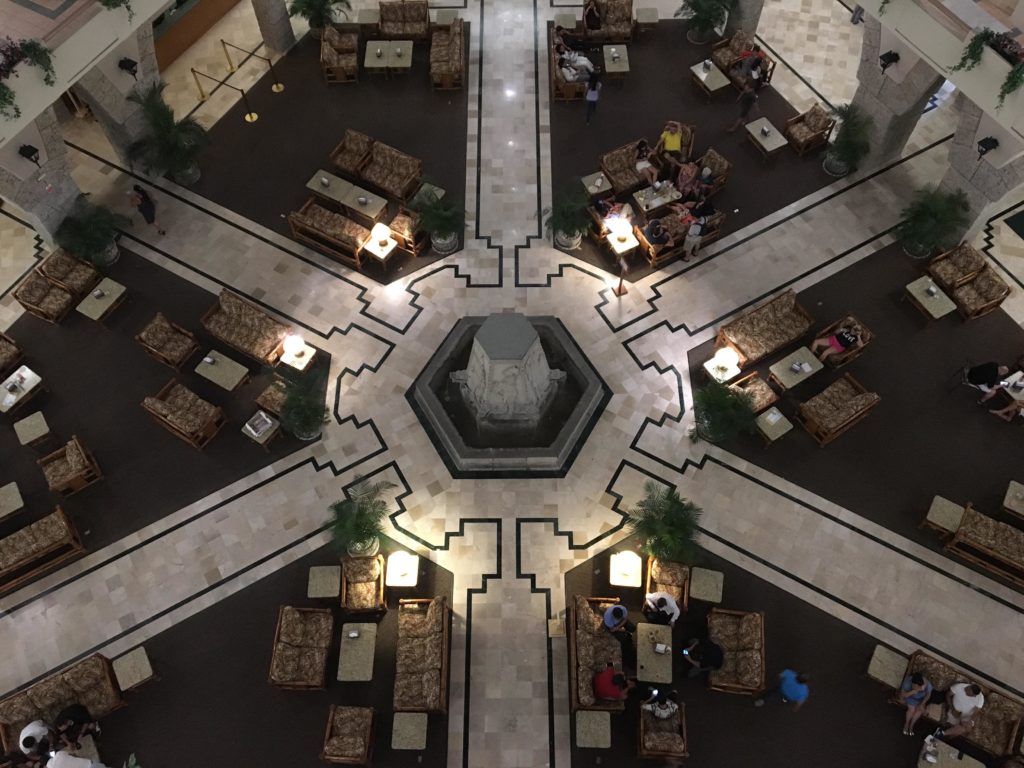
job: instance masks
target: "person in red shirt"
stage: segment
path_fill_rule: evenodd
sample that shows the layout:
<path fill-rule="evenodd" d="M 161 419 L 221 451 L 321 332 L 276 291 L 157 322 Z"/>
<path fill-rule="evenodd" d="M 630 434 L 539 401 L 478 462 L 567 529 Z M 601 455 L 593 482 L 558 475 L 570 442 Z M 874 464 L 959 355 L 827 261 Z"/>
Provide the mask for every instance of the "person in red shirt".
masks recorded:
<path fill-rule="evenodd" d="M 629 691 L 635 686 L 635 681 L 628 681 L 622 673 L 617 672 L 610 661 L 605 669 L 595 674 L 593 680 L 593 688 L 595 697 L 599 700 L 606 700 L 617 701 L 626 699 Z"/>

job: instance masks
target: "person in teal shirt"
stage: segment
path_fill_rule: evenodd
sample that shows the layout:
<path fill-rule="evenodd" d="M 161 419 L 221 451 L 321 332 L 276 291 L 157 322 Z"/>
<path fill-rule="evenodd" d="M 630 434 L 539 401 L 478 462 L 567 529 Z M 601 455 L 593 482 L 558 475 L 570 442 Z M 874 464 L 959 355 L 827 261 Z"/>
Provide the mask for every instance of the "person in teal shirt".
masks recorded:
<path fill-rule="evenodd" d="M 779 682 L 773 687 L 767 690 L 753 703 L 759 708 L 772 698 L 779 695 L 784 702 L 793 704 L 794 711 L 799 710 L 809 696 L 808 676 L 797 672 L 791 669 L 784 669 L 779 675 Z"/>

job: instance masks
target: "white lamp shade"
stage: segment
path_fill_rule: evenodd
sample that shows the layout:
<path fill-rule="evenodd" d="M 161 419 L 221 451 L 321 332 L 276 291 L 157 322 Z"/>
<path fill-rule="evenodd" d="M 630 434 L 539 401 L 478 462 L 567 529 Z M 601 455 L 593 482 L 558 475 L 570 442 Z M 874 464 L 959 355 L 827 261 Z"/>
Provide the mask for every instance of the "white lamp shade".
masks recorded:
<path fill-rule="evenodd" d="M 371 239 L 379 244 L 383 247 L 391 236 L 391 230 L 386 224 L 380 223 L 376 223 L 371 230 Z"/>
<path fill-rule="evenodd" d="M 419 556 L 400 550 L 390 554 L 387 559 L 386 576 L 385 580 L 387 586 L 415 586 L 418 579 Z"/>
<path fill-rule="evenodd" d="M 606 224 L 610 232 L 617 238 L 623 238 L 629 235 L 632 230 L 631 224 L 623 218 L 616 217 L 606 220 Z"/>
<path fill-rule="evenodd" d="M 733 348 L 727 346 L 718 349 L 714 356 L 717 363 L 729 368 L 736 366 L 739 361 L 739 357 L 737 353 Z"/>
<path fill-rule="evenodd" d="M 642 558 L 634 551 L 621 551 L 611 555 L 609 581 L 612 585 L 635 587 L 641 586 L 642 580 Z"/>
<path fill-rule="evenodd" d="M 290 356 L 295 356 L 302 352 L 305 346 L 304 338 L 297 334 L 290 334 L 285 337 L 283 344 L 284 352 Z"/>

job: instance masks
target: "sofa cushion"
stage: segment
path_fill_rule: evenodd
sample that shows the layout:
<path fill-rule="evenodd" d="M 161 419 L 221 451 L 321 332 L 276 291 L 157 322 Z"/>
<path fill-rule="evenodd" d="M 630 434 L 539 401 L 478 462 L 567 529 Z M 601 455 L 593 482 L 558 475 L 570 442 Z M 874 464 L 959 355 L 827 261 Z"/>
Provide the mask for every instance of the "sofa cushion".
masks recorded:
<path fill-rule="evenodd" d="M 319 684 L 322 680 L 326 664 L 326 650 L 321 648 L 296 647 L 280 642 L 275 645 L 270 674 L 271 681 L 279 683 L 298 683 Z"/>
<path fill-rule="evenodd" d="M 674 716 L 662 719 L 657 717 L 649 711 L 641 710 L 641 717 L 643 721 L 643 749 L 652 752 L 674 753 L 681 755 L 686 752 L 686 746 L 681 733 L 680 712 L 676 712 Z"/>
<path fill-rule="evenodd" d="M 443 661 L 443 635 L 437 634 L 425 637 L 404 638 L 397 648 L 397 654 L 396 669 L 398 673 L 420 672 L 430 669 L 441 669 Z"/>
<path fill-rule="evenodd" d="M 763 668 L 760 651 L 752 650 L 740 650 L 725 653 L 722 669 L 710 671 L 709 678 L 711 685 L 724 685 L 737 686 L 752 689 L 758 689 L 763 683 Z"/>
<path fill-rule="evenodd" d="M 419 177 L 421 164 L 417 159 L 385 144 L 376 141 L 371 150 L 370 160 L 361 171 L 362 178 L 395 197 L 404 197 L 414 182 Z"/>
<path fill-rule="evenodd" d="M 346 607 L 352 610 L 368 610 L 375 609 L 380 607 L 379 596 L 379 590 L 375 582 L 348 582 L 346 589 Z"/>
<path fill-rule="evenodd" d="M 713 178 L 717 180 L 728 172 L 730 165 L 729 161 L 712 148 L 708 148 L 699 160 L 697 164 L 703 169 L 705 167 L 710 168 Z"/>
<path fill-rule="evenodd" d="M 585 596 L 576 595 L 575 600 L 575 607 L 576 611 L 575 615 L 577 630 L 593 634 L 602 631 L 602 616 L 595 612 L 591 605 Z"/>
<path fill-rule="evenodd" d="M 100 718 L 110 713 L 121 704 L 121 696 L 116 686 L 112 681 L 105 661 L 100 657 L 94 655 L 78 663 L 61 673 L 62 678 L 74 690 L 78 701 L 85 706 L 93 717 Z"/>
<path fill-rule="evenodd" d="M 334 709 L 328 736 L 324 746 L 325 754 L 332 757 L 348 758 L 358 760 L 366 755 L 369 744 L 373 710 L 361 707 L 339 707 Z"/>
<path fill-rule="evenodd" d="M 169 422 L 186 434 L 197 434 L 203 431 L 206 427 L 216 416 L 216 407 L 203 400 L 185 386 L 176 383 L 164 400 L 164 409 L 156 409 L 163 414 Z M 148 403 L 152 398 L 147 398 Z"/>
<path fill-rule="evenodd" d="M 992 302 L 1002 300 L 1009 292 L 1009 286 L 995 272 L 991 267 L 986 265 L 973 280 L 953 290 L 953 299 L 971 314 L 982 309 Z"/>
<path fill-rule="evenodd" d="M 429 669 L 422 671 L 397 673 L 395 679 L 393 704 L 395 709 L 437 709 L 440 705 L 440 669 Z"/>
<path fill-rule="evenodd" d="M 21 299 L 30 304 L 38 306 L 50 289 L 50 284 L 38 273 L 33 270 L 19 286 L 16 292 L 16 296 Z"/>
<path fill-rule="evenodd" d="M 346 559 L 343 564 L 346 579 L 349 583 L 370 582 L 375 582 L 380 574 L 380 560 L 375 556 L 373 557 L 351 557 Z"/>
<path fill-rule="evenodd" d="M 39 709 L 32 701 L 24 691 L 8 697 L 0 701 L 0 722 L 13 725 L 25 723 L 40 718 L 41 714 Z"/>
<path fill-rule="evenodd" d="M 64 707 L 76 700 L 76 692 L 64 681 L 60 675 L 53 675 L 35 684 L 27 690 L 28 697 L 42 714 L 45 721 L 51 722 Z"/>
<path fill-rule="evenodd" d="M 816 104 L 803 116 L 803 120 L 798 123 L 804 126 L 812 132 L 817 133 L 827 130 L 830 120 L 829 114 L 818 104 Z"/>
<path fill-rule="evenodd" d="M 40 266 L 40 270 L 48 277 L 68 287 L 76 293 L 81 294 L 91 287 L 99 278 L 99 274 L 94 267 L 72 256 L 62 249 L 58 249 L 45 259 Z"/>
<path fill-rule="evenodd" d="M 859 414 L 872 406 L 880 400 L 879 394 L 871 392 L 860 393 L 845 377 L 836 381 L 820 393 L 800 405 L 801 414 L 809 421 L 813 421 L 818 425 L 828 431 L 837 429 Z"/>

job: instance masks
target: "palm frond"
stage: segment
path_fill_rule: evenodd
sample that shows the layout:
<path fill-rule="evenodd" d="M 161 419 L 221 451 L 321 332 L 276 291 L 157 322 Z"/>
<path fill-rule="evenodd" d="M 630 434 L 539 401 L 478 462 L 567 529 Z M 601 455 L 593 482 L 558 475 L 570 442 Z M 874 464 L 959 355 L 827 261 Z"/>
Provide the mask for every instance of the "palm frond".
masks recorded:
<path fill-rule="evenodd" d="M 699 551 L 696 541 L 702 510 L 692 502 L 681 497 L 676 489 L 649 480 L 644 487 L 645 495 L 627 514 L 627 528 L 643 539 L 643 549 L 647 554 L 660 559 L 686 563 L 695 561 Z"/>

